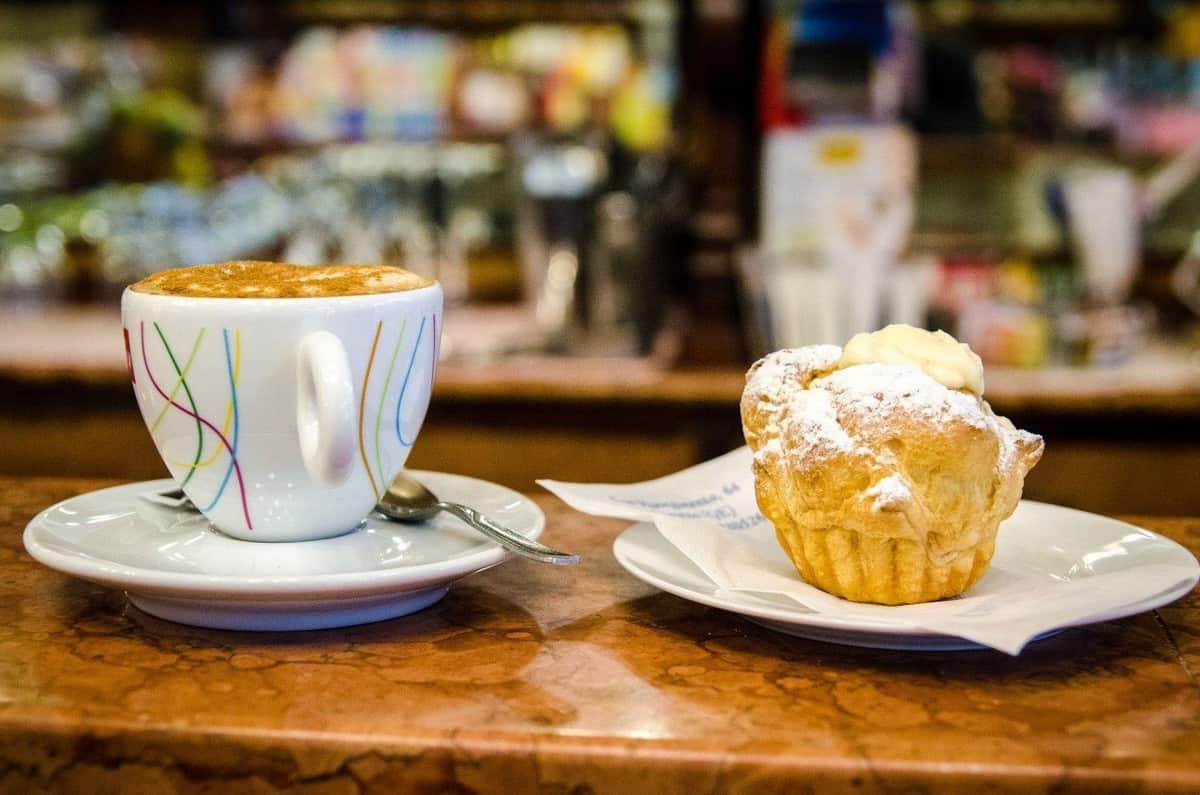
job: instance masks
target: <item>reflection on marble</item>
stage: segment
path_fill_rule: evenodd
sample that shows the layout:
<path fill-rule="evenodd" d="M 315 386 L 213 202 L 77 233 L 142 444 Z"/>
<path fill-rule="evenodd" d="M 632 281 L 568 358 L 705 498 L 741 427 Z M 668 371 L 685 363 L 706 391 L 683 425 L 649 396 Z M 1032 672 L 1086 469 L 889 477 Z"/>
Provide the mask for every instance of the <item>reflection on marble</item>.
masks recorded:
<path fill-rule="evenodd" d="M 20 547 L 20 530 L 37 509 L 100 484 L 82 481 L 0 480 L 0 792 L 293 792 L 316 793 L 467 792 L 628 793 L 908 791 L 1089 792 L 1097 790 L 1200 791 L 1200 602 L 1195 594 L 1157 613 L 1067 632 L 1033 646 L 1018 659 L 991 652 L 923 654 L 836 647 L 775 634 L 744 621 L 655 591 L 619 570 L 608 549 L 623 523 L 577 515 L 550 498 L 538 498 L 549 519 L 545 539 L 582 552 L 578 568 L 546 567 L 520 560 L 474 575 L 429 610 L 401 619 L 346 629 L 280 635 L 199 630 L 156 620 L 129 606 L 122 594 L 64 577 L 32 562 Z M 1141 519 L 1139 523 L 1199 549 L 1200 520 Z"/>

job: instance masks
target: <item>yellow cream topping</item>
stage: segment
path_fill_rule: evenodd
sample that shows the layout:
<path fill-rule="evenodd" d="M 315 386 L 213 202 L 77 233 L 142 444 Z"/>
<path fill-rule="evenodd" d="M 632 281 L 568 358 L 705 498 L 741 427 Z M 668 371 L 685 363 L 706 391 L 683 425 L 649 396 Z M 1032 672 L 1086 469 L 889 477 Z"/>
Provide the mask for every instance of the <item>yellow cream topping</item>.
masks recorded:
<path fill-rule="evenodd" d="M 929 376 L 950 389 L 965 390 L 981 396 L 984 390 L 983 366 L 980 357 L 967 346 L 943 331 L 932 332 L 906 325 L 894 324 L 874 332 L 857 334 L 845 345 L 839 364 L 840 368 L 871 363 L 911 365 L 919 368 Z"/>

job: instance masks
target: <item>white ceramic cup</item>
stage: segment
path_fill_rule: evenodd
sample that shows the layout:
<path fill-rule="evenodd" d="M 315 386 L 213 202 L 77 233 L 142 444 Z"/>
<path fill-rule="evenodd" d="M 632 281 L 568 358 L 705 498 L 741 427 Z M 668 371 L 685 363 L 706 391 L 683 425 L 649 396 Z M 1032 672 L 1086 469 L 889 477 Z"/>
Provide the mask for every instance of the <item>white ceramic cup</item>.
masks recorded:
<path fill-rule="evenodd" d="M 430 400 L 441 333 L 442 289 L 437 284 L 413 290 L 358 296 L 287 298 L 220 298 L 165 296 L 125 290 L 122 300 L 122 316 L 130 377 L 143 418 L 168 469 L 192 502 L 225 534 L 252 541 L 301 541 L 339 535 L 358 526 L 405 462 L 421 426 Z"/>

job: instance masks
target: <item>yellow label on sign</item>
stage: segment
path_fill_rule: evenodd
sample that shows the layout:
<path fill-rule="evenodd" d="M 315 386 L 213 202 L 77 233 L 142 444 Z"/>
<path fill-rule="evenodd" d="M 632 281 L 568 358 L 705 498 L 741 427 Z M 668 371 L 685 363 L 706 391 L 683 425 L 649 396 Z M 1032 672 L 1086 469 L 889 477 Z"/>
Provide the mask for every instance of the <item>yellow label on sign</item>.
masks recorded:
<path fill-rule="evenodd" d="M 821 143 L 818 157 L 822 163 L 830 165 L 848 165 L 858 161 L 861 155 L 861 142 L 857 136 L 840 135 L 826 137 Z"/>

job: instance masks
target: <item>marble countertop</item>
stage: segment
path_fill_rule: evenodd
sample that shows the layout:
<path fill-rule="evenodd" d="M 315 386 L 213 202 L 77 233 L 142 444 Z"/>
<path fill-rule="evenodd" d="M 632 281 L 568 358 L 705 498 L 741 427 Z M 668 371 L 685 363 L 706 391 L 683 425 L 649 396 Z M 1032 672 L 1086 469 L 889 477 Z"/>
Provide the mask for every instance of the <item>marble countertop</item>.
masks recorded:
<path fill-rule="evenodd" d="M 1200 595 L 1130 619 L 1062 632 L 1013 659 L 995 652 L 911 653 L 845 648 L 778 635 L 739 619 L 656 591 L 622 572 L 608 550 L 625 523 L 578 515 L 548 496 L 537 497 L 549 520 L 545 540 L 583 553 L 578 568 L 544 567 L 520 559 L 466 579 L 436 606 L 410 617 L 348 629 L 279 634 L 201 630 L 156 620 L 127 605 L 124 594 L 65 577 L 33 562 L 21 548 L 20 533 L 33 514 L 53 502 L 109 482 L 0 478 L 0 792 L 294 792 L 298 793 L 487 792 L 591 793 L 976 792 L 1200 791 Z M 1200 551 L 1200 518 L 1134 520 Z"/>

